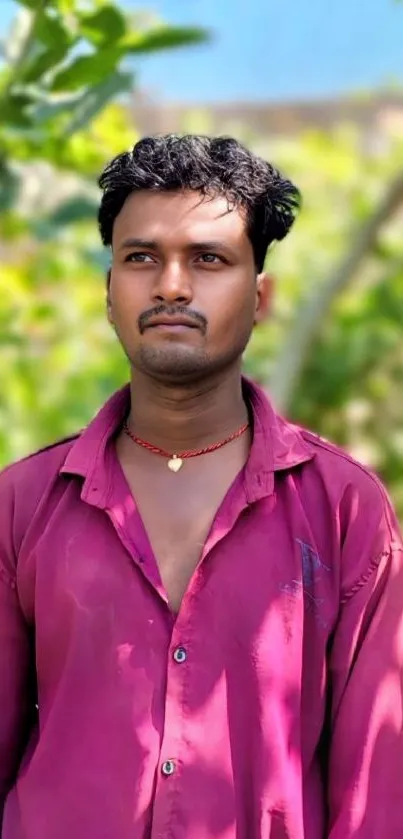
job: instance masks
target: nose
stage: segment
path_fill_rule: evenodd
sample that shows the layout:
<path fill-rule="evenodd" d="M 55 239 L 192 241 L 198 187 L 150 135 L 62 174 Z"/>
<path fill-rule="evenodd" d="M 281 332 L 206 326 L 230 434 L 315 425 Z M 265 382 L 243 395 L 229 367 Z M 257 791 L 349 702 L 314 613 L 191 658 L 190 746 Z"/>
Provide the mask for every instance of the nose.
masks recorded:
<path fill-rule="evenodd" d="M 172 260 L 164 265 L 156 278 L 153 290 L 153 301 L 170 305 L 179 304 L 185 305 L 191 303 L 193 296 L 193 292 L 189 274 L 185 267 L 177 260 Z"/>

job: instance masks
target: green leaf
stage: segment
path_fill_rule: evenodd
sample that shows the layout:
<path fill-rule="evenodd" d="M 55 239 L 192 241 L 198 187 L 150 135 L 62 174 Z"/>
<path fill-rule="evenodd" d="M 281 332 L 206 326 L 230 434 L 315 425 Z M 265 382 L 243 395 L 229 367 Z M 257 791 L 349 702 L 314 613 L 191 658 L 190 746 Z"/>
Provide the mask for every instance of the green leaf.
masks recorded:
<path fill-rule="evenodd" d="M 39 240 L 43 242 L 53 240 L 59 230 L 69 225 L 85 221 L 95 221 L 98 210 L 98 203 L 82 195 L 78 195 L 67 200 L 58 207 L 51 215 L 47 215 L 36 220 L 31 220 L 31 232 Z"/>
<path fill-rule="evenodd" d="M 54 50 L 57 46 L 63 51 L 72 43 L 73 39 L 69 31 L 65 25 L 62 17 L 51 16 L 45 13 L 39 16 L 38 20 L 35 26 L 35 36 L 43 43 Z"/>
<path fill-rule="evenodd" d="M 78 196 L 67 200 L 56 209 L 48 220 L 49 224 L 58 228 L 82 221 L 91 220 L 95 220 L 98 209 L 98 203 L 89 198 Z"/>
<path fill-rule="evenodd" d="M 82 97 L 77 105 L 76 110 L 71 121 L 67 126 L 64 132 L 65 136 L 69 136 L 83 129 L 107 103 L 112 98 L 125 91 L 129 91 L 132 88 L 133 78 L 131 73 L 116 72 L 105 81 L 87 90 Z"/>
<path fill-rule="evenodd" d="M 160 26 L 142 33 L 133 32 L 127 35 L 120 41 L 120 45 L 126 52 L 132 54 L 139 53 L 146 53 L 161 50 L 206 43 L 210 40 L 211 36 L 208 30 L 196 27 L 182 27 Z"/>
<path fill-rule="evenodd" d="M 38 83 L 47 72 L 60 63 L 66 53 L 68 48 L 64 50 L 57 46 L 45 48 L 31 61 L 24 67 L 22 67 L 18 75 L 18 80 L 26 83 Z"/>
<path fill-rule="evenodd" d="M 77 90 L 86 86 L 103 82 L 108 76 L 114 70 L 122 56 L 122 51 L 119 49 L 109 49 L 105 50 L 101 50 L 91 55 L 77 57 L 65 68 L 58 73 L 53 80 L 51 87 L 53 91 L 72 90 Z"/>
<path fill-rule="evenodd" d="M 14 203 L 17 197 L 19 188 L 19 177 L 5 165 L 0 165 L 0 212 L 4 212 L 10 209 Z"/>
<path fill-rule="evenodd" d="M 38 102 L 36 107 L 32 112 L 32 116 L 38 125 L 51 121 L 60 116 L 71 114 L 76 110 L 85 99 L 86 95 L 86 91 L 84 94 L 76 94 L 70 97 L 63 97 L 62 99 L 54 101 L 43 99 Z"/>
<path fill-rule="evenodd" d="M 80 33 L 96 46 L 105 46 L 117 41 L 125 35 L 126 31 L 126 23 L 124 15 L 114 6 L 108 4 L 102 7 L 97 11 L 91 14 L 84 15 L 80 15 Z"/>
<path fill-rule="evenodd" d="M 30 117 L 26 112 L 26 109 L 32 102 L 31 98 L 26 95 L 10 93 L 6 99 L 6 100 L 1 103 L 1 113 L 2 121 L 5 126 L 13 126 L 25 128 L 32 126 L 32 121 Z"/>

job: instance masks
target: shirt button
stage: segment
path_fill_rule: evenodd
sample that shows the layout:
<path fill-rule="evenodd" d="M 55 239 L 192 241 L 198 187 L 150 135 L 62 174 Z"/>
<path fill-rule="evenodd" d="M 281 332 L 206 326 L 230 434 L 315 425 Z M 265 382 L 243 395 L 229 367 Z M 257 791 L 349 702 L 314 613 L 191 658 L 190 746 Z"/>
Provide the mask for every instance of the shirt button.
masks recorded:
<path fill-rule="evenodd" d="M 178 647 L 174 650 L 173 657 L 176 663 L 181 663 L 185 662 L 187 658 L 187 654 L 186 650 L 182 647 Z"/>
<path fill-rule="evenodd" d="M 161 770 L 163 775 L 168 776 L 172 775 L 175 771 L 175 765 L 174 761 L 170 760 L 166 760 L 162 765 Z"/>

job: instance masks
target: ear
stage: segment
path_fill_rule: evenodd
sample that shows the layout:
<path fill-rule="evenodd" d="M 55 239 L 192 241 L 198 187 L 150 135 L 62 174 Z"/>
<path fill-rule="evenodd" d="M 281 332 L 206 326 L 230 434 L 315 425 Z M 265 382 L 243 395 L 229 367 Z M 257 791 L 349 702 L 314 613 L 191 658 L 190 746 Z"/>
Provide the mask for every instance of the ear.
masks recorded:
<path fill-rule="evenodd" d="M 109 268 L 107 272 L 106 279 L 106 292 L 107 290 L 106 299 L 107 317 L 110 324 L 114 326 L 112 314 L 111 296 L 110 292 L 111 276 L 111 268 Z"/>
<path fill-rule="evenodd" d="M 274 277 L 264 272 L 258 275 L 257 280 L 256 298 L 255 325 L 259 324 L 268 318 L 271 314 L 274 288 Z"/>

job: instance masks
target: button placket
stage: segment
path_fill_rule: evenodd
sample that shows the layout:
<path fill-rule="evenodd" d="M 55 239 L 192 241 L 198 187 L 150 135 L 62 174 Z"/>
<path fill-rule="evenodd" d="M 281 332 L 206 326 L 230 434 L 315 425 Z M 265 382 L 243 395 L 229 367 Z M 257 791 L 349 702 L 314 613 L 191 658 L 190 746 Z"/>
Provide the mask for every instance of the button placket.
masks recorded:
<path fill-rule="evenodd" d="M 191 675 L 191 671 L 185 663 L 189 660 L 189 652 L 187 642 L 187 633 L 188 627 L 186 618 L 178 616 L 172 635 L 170 648 L 168 654 L 164 728 L 160 751 L 159 777 L 157 783 L 153 812 L 153 836 L 165 835 L 172 822 L 172 807 L 177 798 L 181 785 L 184 743 L 183 738 L 186 721 L 185 700 L 187 692 L 187 682 Z"/>

